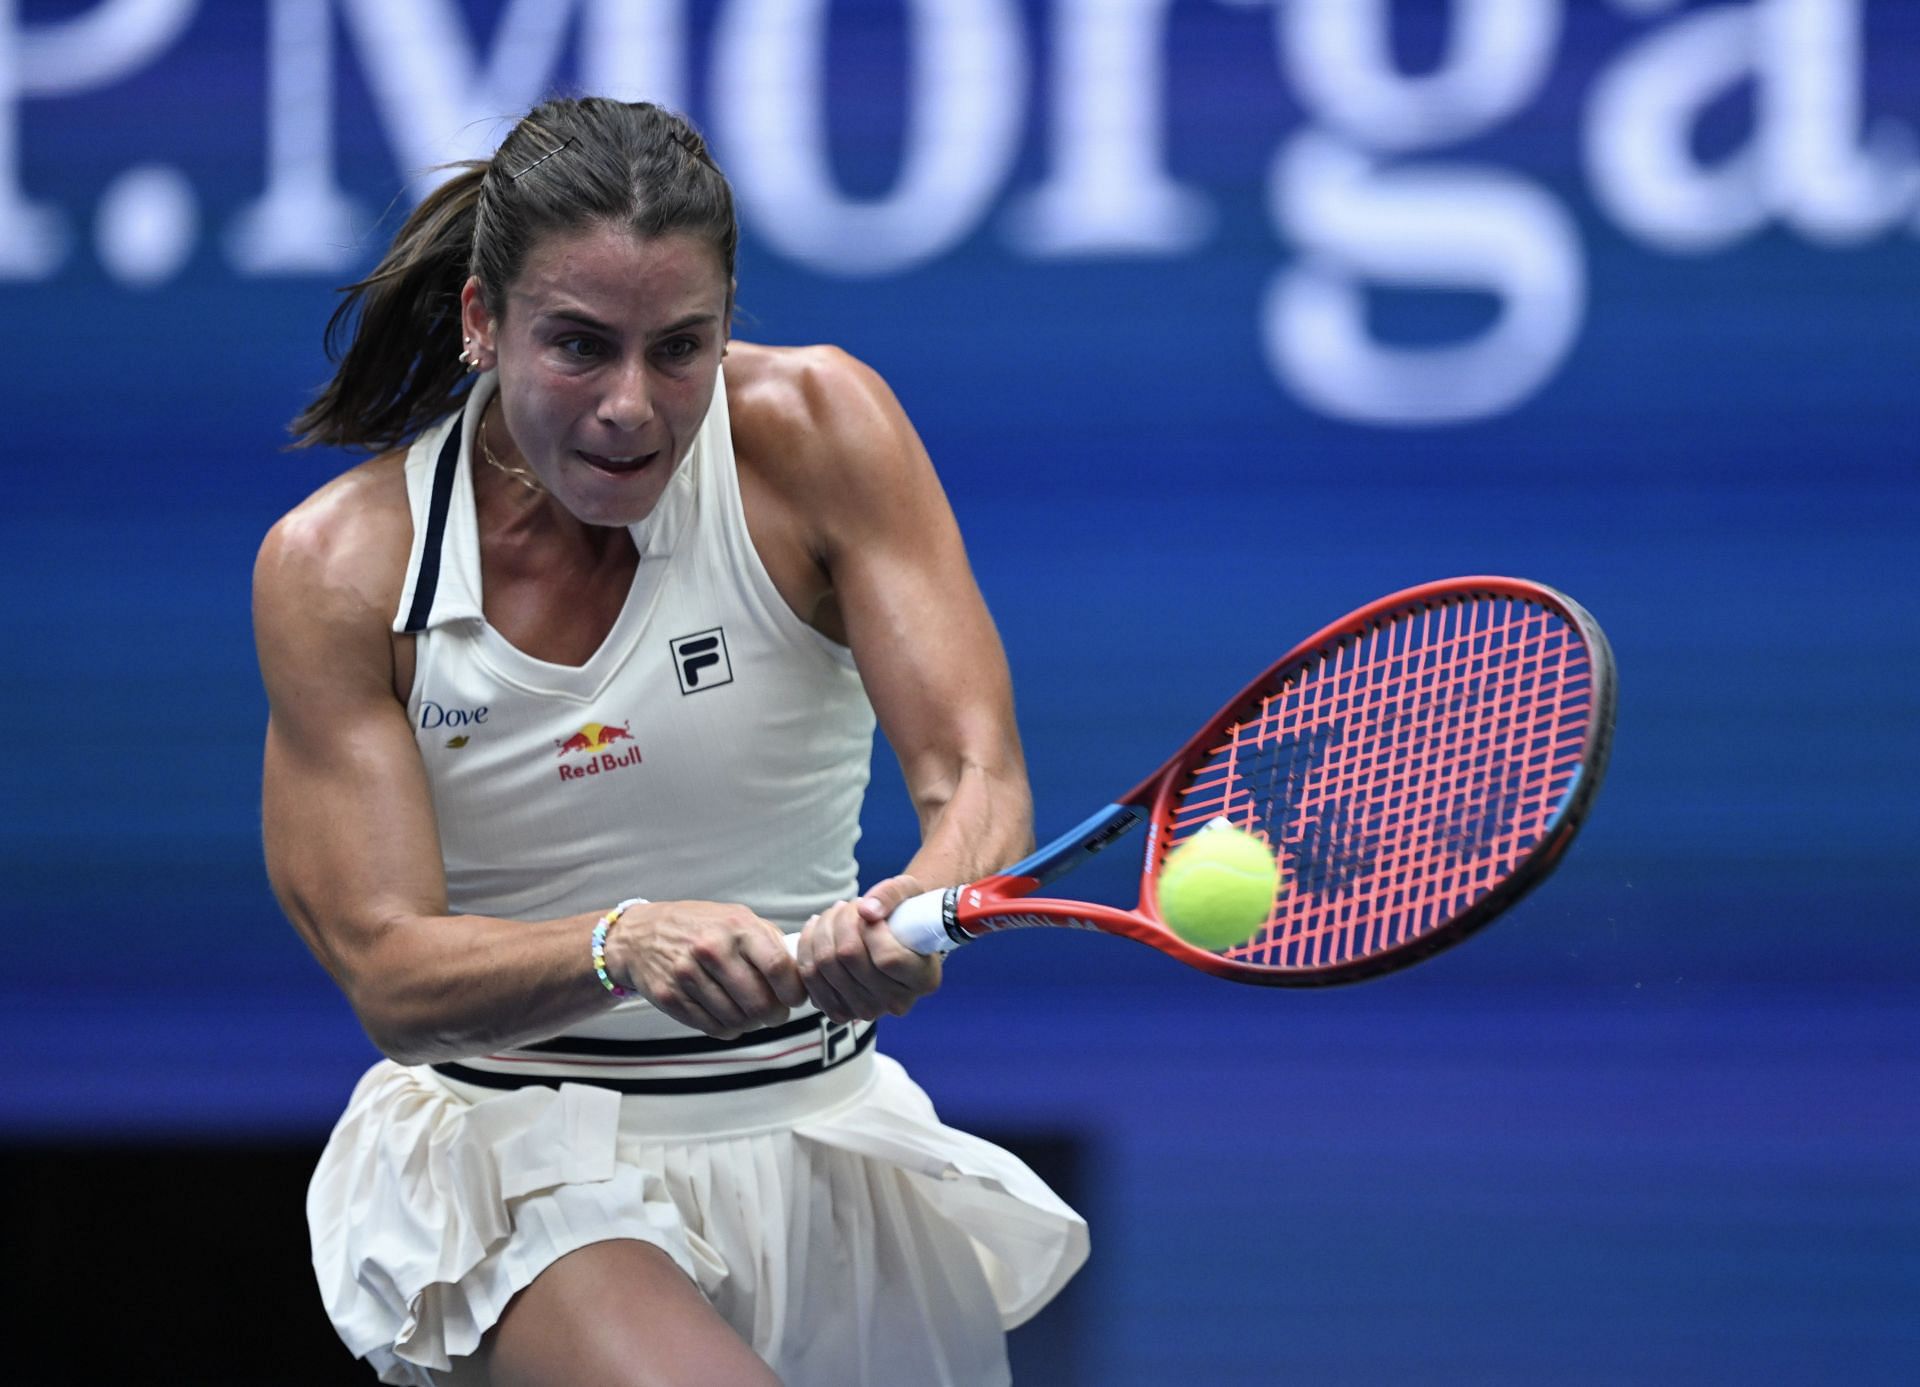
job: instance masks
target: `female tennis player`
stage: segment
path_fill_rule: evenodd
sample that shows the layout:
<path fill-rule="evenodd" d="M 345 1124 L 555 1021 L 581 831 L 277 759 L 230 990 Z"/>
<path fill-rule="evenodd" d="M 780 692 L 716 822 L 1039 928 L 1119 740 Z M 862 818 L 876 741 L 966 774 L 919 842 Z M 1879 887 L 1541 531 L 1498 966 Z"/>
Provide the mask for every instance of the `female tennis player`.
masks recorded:
<path fill-rule="evenodd" d="M 980 1385 L 1008 1380 L 1004 1332 L 1041 1308 L 1086 1257 L 1085 1224 L 1007 1152 L 946 1127 L 898 1065 L 874 1051 L 874 1023 L 935 990 L 941 965 L 897 944 L 883 921 L 909 894 L 982 875 L 1030 848 L 1030 803 L 1004 657 L 927 453 L 881 378 L 840 351 L 730 342 L 736 227 L 729 187 L 688 123 L 650 104 L 551 100 L 425 200 L 334 317 L 338 373 L 294 425 L 301 442 L 375 452 L 275 525 L 255 569 L 256 632 L 270 707 L 263 814 L 269 871 L 282 905 L 385 1056 L 360 1081 L 326 1148 L 308 1197 L 315 1266 L 328 1313 L 348 1347 L 390 1383 Z M 898 756 L 922 822 L 923 844 L 902 873 L 858 893 L 853 850 L 876 718 Z"/>

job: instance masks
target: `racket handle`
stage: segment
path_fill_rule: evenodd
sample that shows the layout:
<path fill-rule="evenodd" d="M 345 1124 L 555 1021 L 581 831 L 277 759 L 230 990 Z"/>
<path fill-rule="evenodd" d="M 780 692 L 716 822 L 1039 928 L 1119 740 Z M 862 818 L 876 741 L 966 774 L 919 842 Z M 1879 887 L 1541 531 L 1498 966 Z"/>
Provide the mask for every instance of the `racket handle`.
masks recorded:
<path fill-rule="evenodd" d="M 950 889 L 935 889 L 910 898 L 894 910 L 887 922 L 899 941 L 920 955 L 946 954 L 963 942 L 951 936 L 946 927 L 947 900 L 955 893 Z"/>

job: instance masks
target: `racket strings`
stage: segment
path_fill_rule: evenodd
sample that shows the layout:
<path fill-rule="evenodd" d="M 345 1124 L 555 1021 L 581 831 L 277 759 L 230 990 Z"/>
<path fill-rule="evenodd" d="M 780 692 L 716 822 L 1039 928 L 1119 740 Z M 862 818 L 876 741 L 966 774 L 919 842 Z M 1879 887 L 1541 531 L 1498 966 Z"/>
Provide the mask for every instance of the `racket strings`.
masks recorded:
<path fill-rule="evenodd" d="M 1583 640 L 1557 613 L 1518 599 L 1487 597 L 1438 603 L 1400 613 L 1338 643 L 1259 700 L 1198 763 L 1174 805 L 1162 852 L 1221 815 L 1265 839 L 1281 858 L 1283 887 L 1265 928 L 1225 956 L 1258 966 L 1291 969 L 1322 967 L 1385 952 L 1441 927 L 1495 888 L 1545 834 L 1577 779 L 1592 720 L 1591 664 Z"/>

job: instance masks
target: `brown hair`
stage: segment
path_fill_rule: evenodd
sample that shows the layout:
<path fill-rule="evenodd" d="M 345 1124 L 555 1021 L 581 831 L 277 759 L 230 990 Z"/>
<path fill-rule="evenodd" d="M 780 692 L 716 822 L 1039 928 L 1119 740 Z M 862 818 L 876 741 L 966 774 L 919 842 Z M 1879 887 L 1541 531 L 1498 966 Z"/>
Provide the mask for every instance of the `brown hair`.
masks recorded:
<path fill-rule="evenodd" d="M 713 245 L 731 287 L 739 234 L 730 187 L 689 121 L 654 104 L 591 98 L 547 100 L 522 119 L 488 161 L 466 161 L 406 219 L 383 259 L 365 278 L 346 287 L 325 331 L 329 357 L 338 363 L 334 376 L 292 424 L 296 447 L 324 445 L 379 451 L 396 446 L 449 412 L 464 397 L 468 376 L 458 357 L 463 343 L 459 296 L 469 276 L 477 277 L 488 308 L 497 316 L 533 245 L 544 235 L 602 222 L 623 226 L 638 238 L 677 232 L 699 235 Z"/>

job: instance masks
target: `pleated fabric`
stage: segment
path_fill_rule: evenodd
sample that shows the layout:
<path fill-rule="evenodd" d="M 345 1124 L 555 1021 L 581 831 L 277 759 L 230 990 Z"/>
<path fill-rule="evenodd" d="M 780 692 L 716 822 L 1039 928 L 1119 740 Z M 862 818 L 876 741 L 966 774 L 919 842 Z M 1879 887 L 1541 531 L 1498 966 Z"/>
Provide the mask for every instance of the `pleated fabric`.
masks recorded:
<path fill-rule="evenodd" d="M 1086 1223 L 1019 1160 L 992 1144 L 942 1125 L 925 1095 L 891 1059 L 868 1051 L 817 1076 L 733 1093 L 634 1097 L 575 1083 L 500 1092 L 469 1088 L 425 1068 L 379 1062 L 363 1078 L 331 1138 L 308 1193 L 315 1268 L 327 1310 L 347 1347 L 389 1383 L 444 1387 L 519 1291 L 560 1256 L 603 1239 L 635 1238 L 663 1248 L 788 1387 L 982 1387 L 1009 1382 L 1003 1333 L 1038 1312 L 1087 1258 Z"/>

